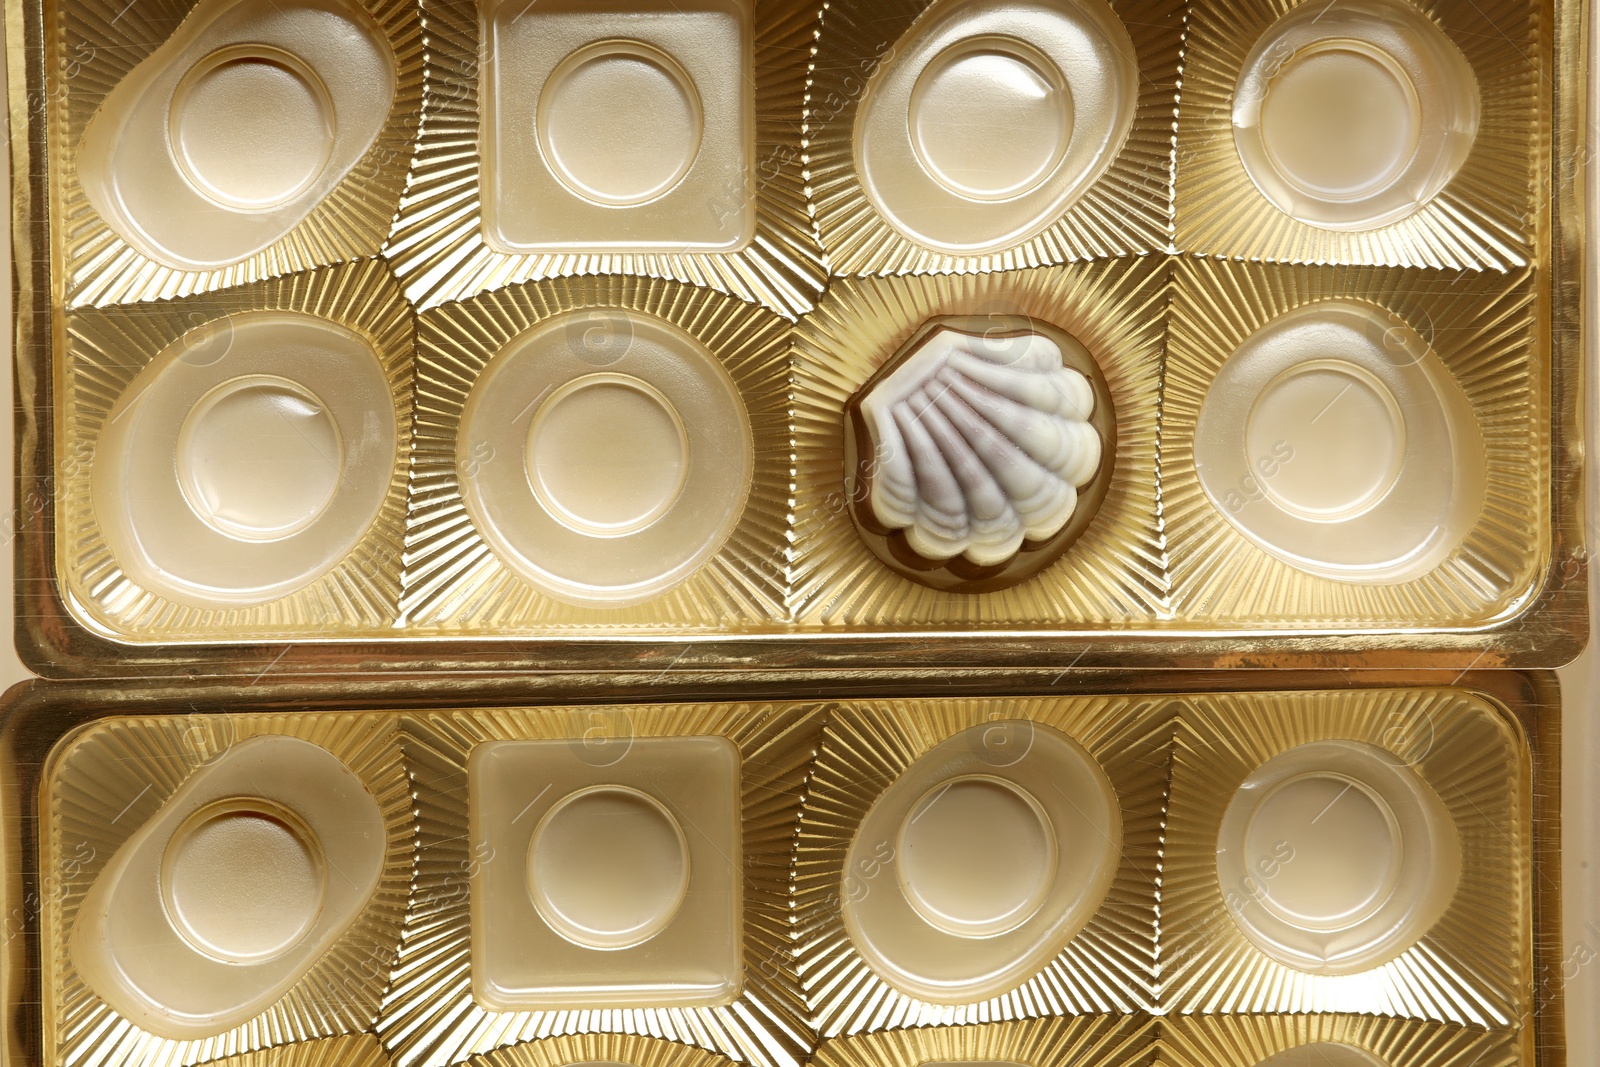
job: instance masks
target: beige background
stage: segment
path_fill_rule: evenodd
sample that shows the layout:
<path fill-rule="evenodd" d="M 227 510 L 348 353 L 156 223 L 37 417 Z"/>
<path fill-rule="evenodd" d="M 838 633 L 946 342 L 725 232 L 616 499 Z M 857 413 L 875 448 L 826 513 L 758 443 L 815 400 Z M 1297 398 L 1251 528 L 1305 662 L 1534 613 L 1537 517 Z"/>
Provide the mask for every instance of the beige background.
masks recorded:
<path fill-rule="evenodd" d="M 1564 689 L 1563 847 L 1564 851 L 1564 963 L 1570 1063 L 1575 1067 L 1600 1064 L 1600 725 L 1596 721 L 1595 697 L 1600 693 L 1600 661 L 1592 649 L 1560 675 Z M 0 611 L 0 683 L 7 687 L 29 676 L 14 652 L 12 612 Z M 1600 414 L 1595 388 L 1595 312 L 1593 299 L 1589 308 L 1589 408 L 1591 429 Z M 1600 464 L 1592 464 L 1588 472 L 1591 543 L 1600 542 L 1600 516 L 1594 502 L 1600 498 Z M 0 554 L 0 589 L 10 588 L 14 546 L 8 537 Z M 1599 167 L 1590 167 L 1590 218 L 1600 217 Z M 0 470 L 13 471 L 13 438 L 0 433 Z M 1589 293 L 1600 292 L 1595 252 L 1600 252 L 1600 241 L 1591 241 Z M 8 411 L 12 406 L 13 375 L 0 373 L 0 401 Z M 0 507 L 8 510 L 14 505 L 15 478 L 0 482 Z M 10 323 L 11 289 L 8 283 L 0 293 L 0 322 Z M 1600 567 L 1590 568 L 1595 603 L 1600 604 Z M 10 255 L 9 229 L 1 227 L 0 246 Z M 1600 126 L 1591 120 L 1590 143 L 1600 145 Z M 10 332 L 8 327 L 3 344 L 9 365 Z"/>

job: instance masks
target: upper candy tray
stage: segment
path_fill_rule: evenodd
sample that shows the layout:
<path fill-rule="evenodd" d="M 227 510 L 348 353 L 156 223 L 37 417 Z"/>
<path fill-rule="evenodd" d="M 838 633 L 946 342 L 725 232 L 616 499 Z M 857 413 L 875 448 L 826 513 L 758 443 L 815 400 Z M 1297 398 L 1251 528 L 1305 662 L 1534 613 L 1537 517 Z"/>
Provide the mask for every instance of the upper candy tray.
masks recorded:
<path fill-rule="evenodd" d="M 1578 484 L 1582 1 L 1242 0 L 480 0 L 8 0 L 14 159 L 22 509 L 18 614 L 26 659 L 48 675 L 361 669 L 399 663 L 454 669 L 849 669 L 921 662 L 994 665 L 1550 666 L 1575 654 L 1586 626 Z"/>

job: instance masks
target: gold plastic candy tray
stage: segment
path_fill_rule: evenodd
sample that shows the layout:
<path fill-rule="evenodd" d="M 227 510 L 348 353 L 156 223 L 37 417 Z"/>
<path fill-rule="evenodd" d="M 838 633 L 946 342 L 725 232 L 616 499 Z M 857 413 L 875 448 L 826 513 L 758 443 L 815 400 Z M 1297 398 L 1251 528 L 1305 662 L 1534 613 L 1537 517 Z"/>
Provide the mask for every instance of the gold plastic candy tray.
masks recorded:
<path fill-rule="evenodd" d="M 45 684 L 13 694 L 3 730 L 7 937 L 0 954 L 7 1061 L 22 1064 L 448 1064 L 816 1067 L 955 1064 L 1432 1067 L 1560 1067 L 1563 986 L 1556 866 L 1559 749 L 1551 678 L 1500 673 L 1375 676 L 1355 686 L 1333 675 L 1075 675 L 946 675 L 856 698 L 848 681 L 819 681 L 797 702 L 776 682 L 745 684 L 737 701 L 639 703 L 649 677 L 595 679 L 592 704 L 532 706 L 527 682 L 457 682 L 438 693 L 368 681 L 326 686 L 126 688 L 113 696 Z"/>
<path fill-rule="evenodd" d="M 8 0 L 21 472 L 18 617 L 28 663 L 49 676 L 302 673 L 313 670 L 860 668 L 923 662 L 978 666 L 1555 666 L 1576 652 L 1586 615 L 1578 498 L 1583 137 L 1582 1 L 1311 0 L 845 0 L 607 0 L 292 0 Z"/>

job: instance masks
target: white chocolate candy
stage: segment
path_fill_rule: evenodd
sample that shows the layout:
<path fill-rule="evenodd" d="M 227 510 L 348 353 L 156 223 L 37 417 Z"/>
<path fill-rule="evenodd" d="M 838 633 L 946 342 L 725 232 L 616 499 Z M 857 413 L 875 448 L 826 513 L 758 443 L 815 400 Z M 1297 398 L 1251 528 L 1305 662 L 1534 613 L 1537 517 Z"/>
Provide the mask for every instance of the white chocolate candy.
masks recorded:
<path fill-rule="evenodd" d="M 1059 345 L 1037 333 L 988 338 L 942 327 L 861 401 L 861 411 L 875 451 L 869 503 L 873 516 L 887 529 L 903 531 L 911 548 L 926 559 L 947 560 L 962 555 L 979 566 L 1001 565 L 1021 551 L 1024 541 L 1045 541 L 1065 528 L 1078 506 L 1078 489 L 1091 481 L 1099 467 L 1103 447 L 1098 431 L 1087 422 L 1096 405 L 1092 385 L 1082 373 L 1065 365 Z"/>

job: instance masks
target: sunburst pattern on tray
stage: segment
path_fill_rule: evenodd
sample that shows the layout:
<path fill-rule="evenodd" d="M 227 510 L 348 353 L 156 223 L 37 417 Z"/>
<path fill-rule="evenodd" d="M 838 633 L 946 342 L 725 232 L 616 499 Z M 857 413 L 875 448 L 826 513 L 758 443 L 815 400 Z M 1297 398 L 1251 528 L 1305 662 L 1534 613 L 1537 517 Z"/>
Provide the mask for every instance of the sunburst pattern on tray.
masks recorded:
<path fill-rule="evenodd" d="M 1355 233 L 1309 227 L 1280 211 L 1260 193 L 1244 169 L 1235 145 L 1231 113 L 1236 84 L 1247 54 L 1275 19 L 1300 5 L 1300 0 L 1210 0 L 1189 7 L 1177 151 L 1175 207 L 1176 246 L 1191 253 L 1270 262 L 1351 263 L 1506 270 L 1531 263 L 1536 218 L 1543 210 L 1536 182 L 1549 171 L 1540 88 L 1548 46 L 1538 35 L 1540 5 L 1510 0 L 1458 3 L 1425 0 L 1417 5 L 1459 48 L 1475 71 L 1481 93 L 1481 119 L 1471 154 L 1448 186 L 1414 215 L 1391 225 Z"/>
<path fill-rule="evenodd" d="M 798 331 L 795 443 L 798 488 L 795 500 L 792 610 L 800 624 L 826 628 L 996 628 L 1025 625 L 1070 629 L 1120 629 L 1159 617 L 1165 604 L 1167 540 L 1160 519 L 1156 448 L 1163 315 L 1167 308 L 1169 268 L 1163 256 L 996 274 L 839 280 Z M 975 595 L 946 593 L 919 585 L 884 566 L 864 545 L 850 517 L 845 487 L 844 408 L 854 392 L 926 322 L 938 315 L 991 315 L 1036 317 L 1063 330 L 1086 346 L 1106 376 L 1115 409 L 1117 446 L 1110 488 L 1089 528 L 1059 561 L 1039 575 L 1010 589 Z"/>
<path fill-rule="evenodd" d="M 506 1045 L 561 1035 L 647 1033 L 749 1063 L 796 1067 L 812 1045 L 791 963 L 791 922 L 788 897 L 791 854 L 805 780 L 821 722 L 804 707 L 726 705 L 551 709 L 418 714 L 408 723 L 406 749 L 413 776 L 420 833 L 411 902 L 399 961 L 377 1030 L 402 1067 L 442 1067 Z M 465 763 L 472 748 L 482 742 L 509 739 L 562 739 L 580 746 L 597 741 L 626 747 L 634 738 L 722 736 L 738 746 L 742 760 L 742 815 L 744 862 L 744 986 L 737 999 L 727 1007 L 489 1012 L 472 999 L 469 876 L 472 867 Z"/>
<path fill-rule="evenodd" d="M 479 76 L 480 31 L 478 5 L 460 0 L 425 0 L 423 7 L 431 44 L 429 80 L 438 90 L 428 95 L 413 174 L 386 252 L 411 299 L 424 309 L 507 285 L 552 277 L 612 274 L 675 280 L 702 286 L 759 303 L 791 318 L 813 307 L 825 279 L 806 206 L 799 142 L 806 64 L 817 10 L 802 0 L 755 4 L 755 84 L 757 213 L 756 236 L 747 250 L 729 254 L 678 253 L 648 254 L 577 253 L 512 255 L 494 251 L 483 240 L 480 187 Z"/>
<path fill-rule="evenodd" d="M 59 379 L 64 396 L 56 509 L 58 517 L 57 565 L 71 606 L 92 629 L 109 629 L 123 639 L 136 641 L 209 640 L 378 631 L 388 629 L 398 616 L 410 430 L 414 318 L 383 263 L 370 260 L 270 281 L 248 289 L 133 307 L 81 310 L 68 315 L 65 351 Z M 114 558 L 94 515 L 90 477 L 97 444 L 107 420 L 137 374 L 174 341 L 195 328 L 214 323 L 225 332 L 227 315 L 260 310 L 295 311 L 337 322 L 369 339 L 380 357 L 393 400 L 397 424 L 396 452 L 388 490 L 378 515 L 358 545 L 325 575 L 295 593 L 257 606 L 210 610 L 180 605 L 135 584 Z"/>
<path fill-rule="evenodd" d="M 1133 1013 L 1152 1009 L 1156 974 L 1157 883 L 1172 725 L 1166 698 L 1033 699 L 891 702 L 842 706 L 831 718 L 807 793 L 795 863 L 795 915 L 801 978 L 813 1024 L 823 1038 L 868 1031 L 1060 1016 Z M 1101 765 L 1118 797 L 1123 823 L 1120 857 L 1111 885 L 1096 913 L 1062 952 L 1014 990 L 982 1002 L 953 1007 L 930 1004 L 898 992 L 873 971 L 850 940 L 840 910 L 847 852 L 860 824 L 883 791 L 933 746 L 971 727 L 993 724 L 995 759 L 1009 758 L 1003 746 L 1017 743 L 1018 722 L 1049 726 L 1078 742 Z"/>
<path fill-rule="evenodd" d="M 1163 861 L 1161 921 L 1164 938 L 1160 1002 L 1168 1014 L 1264 1012 L 1334 1012 L 1415 1018 L 1485 1027 L 1518 1026 L 1527 1010 L 1531 978 L 1529 912 L 1530 825 L 1527 752 L 1516 728 L 1499 710 L 1459 690 L 1410 690 L 1187 699 L 1174 761 Z M 1438 793 L 1459 835 L 1461 858 L 1459 885 L 1442 918 L 1392 962 L 1351 975 L 1314 975 L 1292 970 L 1261 953 L 1240 931 L 1224 902 L 1218 874 L 1218 832 L 1225 809 L 1241 783 L 1262 763 L 1293 747 L 1327 738 L 1363 741 L 1391 752 Z"/>
<path fill-rule="evenodd" d="M 1171 245 L 1172 156 L 1185 6 L 1176 0 L 1113 0 L 1111 6 L 1131 36 L 1138 66 L 1138 97 L 1130 136 L 1108 171 L 1042 233 L 1011 249 L 979 256 L 960 256 L 922 247 L 899 233 L 876 211 L 863 192 L 853 147 L 855 121 L 870 77 L 895 56 L 900 37 L 934 5 L 928 0 L 874 0 L 866 2 L 826 4 L 824 8 L 808 88 L 805 147 L 813 212 L 831 272 L 843 276 L 960 273 L 1018 269 L 1101 257 L 1167 250 Z"/>
<path fill-rule="evenodd" d="M 563 1067 L 583 1063 L 627 1064 L 631 1067 L 733 1067 L 735 1061 L 708 1051 L 672 1041 L 645 1035 L 606 1033 L 586 1033 L 548 1037 L 491 1051 L 473 1059 L 474 1067 Z"/>
<path fill-rule="evenodd" d="M 213 291 L 377 254 L 390 232 L 410 164 L 423 101 L 424 38 L 417 0 L 371 0 L 363 5 L 376 22 L 395 57 L 397 78 L 394 104 L 375 142 L 348 176 L 286 237 L 236 265 L 212 271 L 181 271 L 150 260 L 117 236 L 91 207 L 77 178 L 76 161 L 82 133 L 107 95 L 144 59 L 160 47 L 196 5 L 196 0 L 80 0 L 52 6 L 58 20 L 51 46 L 55 52 L 49 96 L 55 114 L 50 151 L 61 276 L 69 306 L 101 305 L 174 298 Z"/>
<path fill-rule="evenodd" d="M 300 1043 L 284 1047 L 247 1053 L 212 1062 L 211 1067 L 389 1067 L 390 1062 L 377 1038 L 368 1033 Z"/>
<path fill-rule="evenodd" d="M 825 1042 L 811 1061 L 813 1067 L 919 1067 L 932 1063 L 977 1063 L 1018 1064 L 1030 1067 L 1122 1067 L 1148 1063 L 1155 1039 L 1155 1021 L 1146 1018 L 1096 1016 L 1075 1018 L 1037 1019 L 969 1026 L 929 1026 L 844 1037 Z"/>
<path fill-rule="evenodd" d="M 48 770 L 40 859 L 56 891 L 44 896 L 46 1061 L 73 1067 L 102 1064 L 135 1067 L 199 1063 L 319 1038 L 372 1030 L 398 950 L 412 867 L 413 824 L 411 798 L 394 716 L 372 715 L 196 715 L 122 720 L 88 727 L 55 752 Z M 295 737 L 320 746 L 338 758 L 368 787 L 383 814 L 388 844 L 376 891 L 355 922 L 279 1001 L 251 1021 L 209 1039 L 182 1041 L 159 1039 L 122 1018 L 86 986 L 71 962 L 70 935 L 85 894 L 122 844 L 150 819 L 193 772 L 223 753 L 232 743 L 263 735 Z M 270 1062 L 320 1067 L 326 1064 L 383 1064 L 364 1040 L 325 1045 L 326 1055 L 294 1051 Z M 267 1061 L 242 1059 L 238 1067 L 254 1067 Z"/>
<path fill-rule="evenodd" d="M 1288 1049 L 1320 1043 L 1333 1043 L 1363 1050 L 1388 1067 L 1511 1067 L 1534 1062 L 1521 1056 L 1522 1034 L 1504 1031 L 1493 1032 L 1405 1019 L 1368 1016 L 1299 1014 L 1287 1016 L 1255 1015 L 1243 1016 L 1167 1017 L 1159 1024 L 1160 1067 L 1253 1067 Z"/>
<path fill-rule="evenodd" d="M 1511 614 L 1533 591 L 1546 563 L 1549 540 L 1548 486 L 1549 445 L 1543 332 L 1531 275 L 1477 280 L 1473 285 L 1453 274 L 1365 267 L 1260 266 L 1186 259 L 1177 273 L 1163 386 L 1162 431 L 1162 501 L 1170 554 L 1173 615 L 1179 620 L 1206 626 L 1275 627 L 1292 617 L 1298 626 L 1362 628 L 1427 625 L 1456 627 L 1478 625 Z M 1409 582 L 1384 585 L 1341 582 L 1305 573 L 1271 556 L 1235 530 L 1205 493 L 1195 472 L 1194 439 L 1199 410 L 1218 369 L 1247 337 L 1278 315 L 1310 302 L 1337 297 L 1367 302 L 1396 316 L 1429 343 L 1466 394 L 1479 426 L 1486 454 L 1487 497 L 1483 511 L 1457 548 L 1432 571 Z"/>
<path fill-rule="evenodd" d="M 411 503 L 406 559 L 405 615 L 414 629 L 503 632 L 524 629 L 610 631 L 673 628 L 712 632 L 772 625 L 782 619 L 786 567 L 784 537 L 790 491 L 788 324 L 777 316 L 709 290 L 622 276 L 515 287 L 424 313 L 420 325 L 416 440 L 412 458 Z M 689 331 L 716 356 L 737 385 L 749 417 L 754 446 L 754 474 L 744 512 L 723 547 L 683 583 L 647 601 L 626 608 L 576 607 L 541 592 L 501 562 L 474 530 L 462 498 L 456 436 L 469 391 L 491 359 L 507 343 L 540 322 L 567 310 L 627 310 L 656 317 Z"/>

